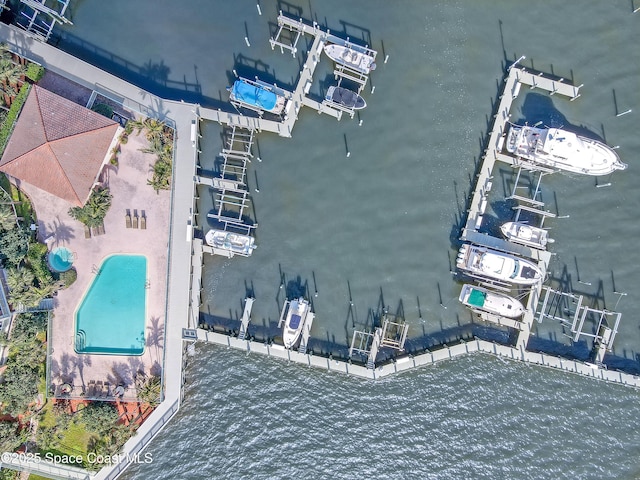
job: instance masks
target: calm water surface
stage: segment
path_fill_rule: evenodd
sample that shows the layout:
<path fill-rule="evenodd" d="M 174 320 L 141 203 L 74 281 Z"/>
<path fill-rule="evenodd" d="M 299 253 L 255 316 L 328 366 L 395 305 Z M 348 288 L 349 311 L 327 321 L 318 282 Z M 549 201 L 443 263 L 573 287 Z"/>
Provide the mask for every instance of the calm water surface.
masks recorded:
<path fill-rule="evenodd" d="M 628 242 L 635 237 L 640 176 L 636 114 L 639 110 L 640 30 L 629 2 L 495 1 L 384 1 L 261 2 L 262 17 L 253 2 L 190 1 L 177 8 L 175 2 L 81 1 L 75 2 L 72 13 L 74 24 L 57 44 L 162 96 L 228 109 L 225 87 L 233 80 L 233 72 L 293 86 L 302 61 L 269 49 L 268 38 L 281 7 L 370 45 L 380 52 L 380 65 L 370 78 L 376 91 L 364 90 L 368 106 L 357 119 L 337 121 L 304 109 L 290 139 L 259 135 L 259 162 L 253 162 L 249 173 L 259 246 L 250 259 L 205 259 L 204 318 L 239 318 L 246 293 L 255 294 L 254 335 L 275 326 L 284 297 L 306 288 L 313 298 L 317 319 L 312 333 L 317 351 L 343 351 L 354 328 L 369 328 L 383 307 L 404 315 L 410 326 L 410 346 L 416 348 L 480 329 L 456 300 L 461 286 L 450 276 L 461 222 L 505 65 L 526 54 L 523 64 L 585 84 L 575 102 L 523 88 L 511 118 L 582 130 L 615 146 L 630 169 L 597 181 L 610 187 L 597 188 L 594 179 L 557 174 L 542 180 L 542 198 L 549 210 L 569 218 L 548 221 L 554 239 L 551 281 L 563 279 L 595 305 L 623 313 L 612 363 L 640 370 L 637 358 L 640 336 L 637 316 L 640 254 Z M 634 478 L 638 476 L 637 392 L 477 355 L 380 382 L 364 382 L 211 347 L 201 347 L 188 375 L 191 381 L 180 417 L 150 447 L 157 462 L 133 469 L 126 478 L 287 478 L 291 477 L 504 478 Z M 583 357 L 591 346 L 588 342 L 573 346 L 557 324 L 545 322 L 535 327 L 535 347 Z M 497 169 L 488 215 L 503 219 L 508 210 L 503 197 L 511 193 L 513 174 L 508 168 Z M 219 125 L 204 124 L 202 166 L 211 169 L 221 146 Z M 317 70 L 312 93 L 321 95 L 332 80 L 330 64 L 325 58 Z M 212 208 L 210 191 L 200 190 L 200 212 Z M 628 293 L 619 303 L 614 291 Z"/>

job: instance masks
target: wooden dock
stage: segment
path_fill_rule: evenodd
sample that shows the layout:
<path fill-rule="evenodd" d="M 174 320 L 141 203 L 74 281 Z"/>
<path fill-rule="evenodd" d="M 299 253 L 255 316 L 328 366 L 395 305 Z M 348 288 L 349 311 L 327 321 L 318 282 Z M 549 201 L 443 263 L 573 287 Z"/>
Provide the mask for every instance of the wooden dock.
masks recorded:
<path fill-rule="evenodd" d="M 255 299 L 250 297 L 245 298 L 245 303 L 243 313 L 241 320 L 241 324 L 239 332 L 238 337 L 241 340 L 245 339 L 247 331 L 253 305 Z"/>
<path fill-rule="evenodd" d="M 504 82 L 504 87 L 489 138 L 488 145 L 480 167 L 466 222 L 461 234 L 460 240 L 484 246 L 509 253 L 534 259 L 546 273 L 552 254 L 544 250 L 539 250 L 520 245 L 479 232 L 486 207 L 489 193 L 492 189 L 494 167 L 496 160 L 515 167 L 517 163 L 515 158 L 501 152 L 506 134 L 507 124 L 511 116 L 510 112 L 513 101 L 517 98 L 523 85 L 531 89 L 538 88 L 554 94 L 564 95 L 573 100 L 579 96 L 579 88 L 564 82 L 546 77 L 541 73 L 535 74 L 512 65 Z M 480 316 L 483 320 L 517 329 L 519 333 L 516 346 L 524 350 L 527 344 L 542 286 L 538 284 L 531 290 L 523 319 L 517 322 L 487 313 Z"/>

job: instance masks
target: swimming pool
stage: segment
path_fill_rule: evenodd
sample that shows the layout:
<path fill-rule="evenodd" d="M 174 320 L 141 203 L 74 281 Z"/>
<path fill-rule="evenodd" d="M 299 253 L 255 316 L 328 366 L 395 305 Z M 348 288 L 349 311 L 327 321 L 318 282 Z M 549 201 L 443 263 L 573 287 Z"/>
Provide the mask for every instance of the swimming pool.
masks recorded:
<path fill-rule="evenodd" d="M 141 355 L 145 350 L 146 282 L 147 258 L 140 255 L 112 255 L 103 261 L 92 283 L 85 294 L 75 314 L 75 352 L 82 353 L 120 355 Z"/>
<path fill-rule="evenodd" d="M 65 272 L 71 268 L 74 260 L 74 256 L 72 252 L 65 247 L 57 247 L 50 252 L 48 256 L 48 262 L 51 269 L 56 272 Z"/>

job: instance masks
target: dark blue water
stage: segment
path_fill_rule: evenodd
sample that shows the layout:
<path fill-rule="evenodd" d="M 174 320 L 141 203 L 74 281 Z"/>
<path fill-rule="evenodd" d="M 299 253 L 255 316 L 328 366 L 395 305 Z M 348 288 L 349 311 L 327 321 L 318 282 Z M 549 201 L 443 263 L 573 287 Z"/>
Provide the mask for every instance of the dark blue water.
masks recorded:
<path fill-rule="evenodd" d="M 640 31 L 629 1 L 443 1 L 261 2 L 262 17 L 253 2 L 139 2 L 83 0 L 73 3 L 73 22 L 57 44 L 160 95 L 228 109 L 226 88 L 234 78 L 232 70 L 286 86 L 294 85 L 301 60 L 271 50 L 268 43 L 279 7 L 314 20 L 380 51 L 380 66 L 370 78 L 376 92 L 364 91 L 368 106 L 357 121 L 337 121 L 303 109 L 290 140 L 260 134 L 258 154 L 264 161 L 252 163 L 250 173 L 258 248 L 250 259 L 205 258 L 204 314 L 212 318 L 238 318 L 246 293 L 255 294 L 253 335 L 272 331 L 285 296 L 305 288 L 313 299 L 317 317 L 312 333 L 317 351 L 343 351 L 354 328 L 370 328 L 384 307 L 407 318 L 411 346 L 417 348 L 465 334 L 486 333 L 456 301 L 461 286 L 450 274 L 468 197 L 506 65 L 525 54 L 524 65 L 583 84 L 581 97 L 573 102 L 524 87 L 512 111 L 514 120 L 538 121 L 582 131 L 615 146 L 629 170 L 601 179 L 561 175 L 544 177 L 541 194 L 546 208 L 567 218 L 548 221 L 554 242 L 550 281 L 584 294 L 589 305 L 624 313 L 609 365 L 638 370 L 638 251 L 634 247 L 640 173 L 636 160 L 640 145 L 635 124 L 639 110 Z M 178 420 L 150 447 L 156 458 L 154 465 L 134 469 L 127 478 L 288 478 L 292 477 L 507 478 L 637 478 L 639 441 L 635 427 L 637 392 L 580 378 L 476 356 L 375 383 L 350 379 L 220 349 L 202 347 L 188 375 L 192 382 Z M 558 322 L 547 321 L 535 326 L 531 346 L 582 358 L 591 350 L 589 340 L 573 345 Z M 487 213 L 499 221 L 509 210 L 503 198 L 512 192 L 513 172 L 503 167 L 495 171 L 494 188 Z M 219 125 L 204 125 L 202 165 L 211 168 L 221 147 Z M 312 92 L 320 96 L 332 80 L 327 60 L 320 65 Z M 200 191 L 200 211 L 211 209 L 210 191 Z"/>

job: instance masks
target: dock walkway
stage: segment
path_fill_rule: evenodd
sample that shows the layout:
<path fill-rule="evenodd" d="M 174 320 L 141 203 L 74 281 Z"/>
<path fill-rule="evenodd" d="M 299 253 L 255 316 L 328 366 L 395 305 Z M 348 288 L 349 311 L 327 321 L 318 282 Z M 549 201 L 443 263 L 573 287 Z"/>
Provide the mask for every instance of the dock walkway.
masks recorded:
<path fill-rule="evenodd" d="M 640 377 L 622 372 L 609 370 L 590 364 L 538 352 L 532 352 L 483 340 L 475 339 L 466 341 L 450 346 L 445 345 L 437 349 L 414 356 L 410 355 L 399 358 L 394 362 L 378 366 L 372 369 L 346 361 L 286 349 L 280 345 L 239 339 L 224 334 L 197 328 L 197 341 L 240 350 L 249 353 L 256 353 L 282 359 L 310 367 L 314 367 L 358 377 L 372 379 L 378 379 L 423 366 L 434 365 L 442 361 L 477 352 L 485 353 L 504 358 L 547 367 L 569 372 L 612 383 L 640 388 Z"/>

